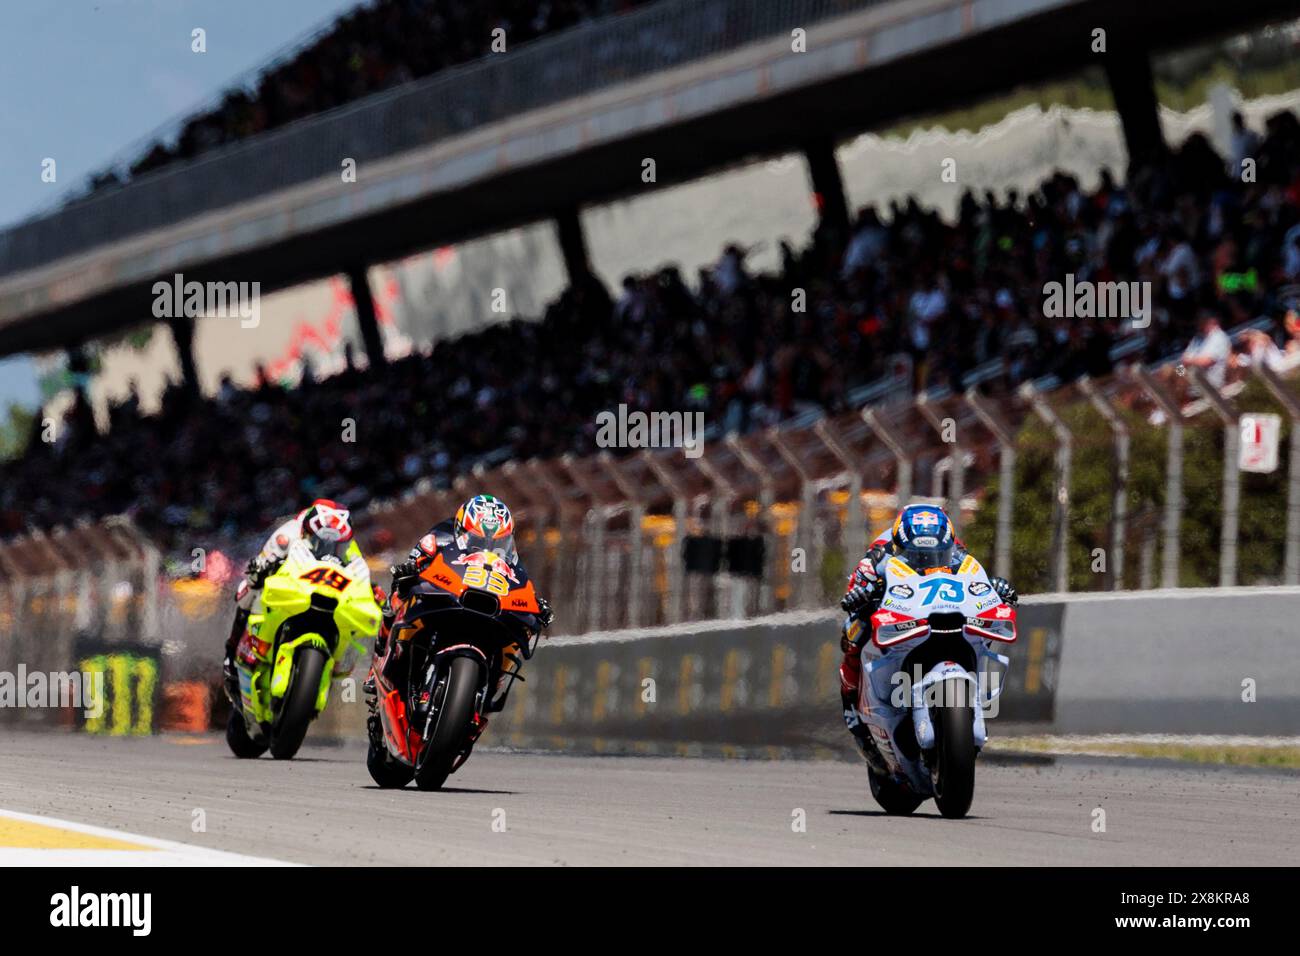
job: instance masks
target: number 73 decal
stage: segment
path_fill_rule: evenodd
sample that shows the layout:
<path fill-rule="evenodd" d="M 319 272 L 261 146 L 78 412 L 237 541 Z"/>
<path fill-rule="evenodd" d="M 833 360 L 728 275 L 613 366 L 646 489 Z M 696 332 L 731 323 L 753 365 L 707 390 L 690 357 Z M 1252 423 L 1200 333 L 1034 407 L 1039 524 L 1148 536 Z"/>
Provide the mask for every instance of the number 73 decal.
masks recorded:
<path fill-rule="evenodd" d="M 926 592 L 922 605 L 928 606 L 938 601 L 949 603 L 961 603 L 964 599 L 964 588 L 961 582 L 952 579 L 940 578 L 930 578 L 917 581 L 917 586 Z"/>

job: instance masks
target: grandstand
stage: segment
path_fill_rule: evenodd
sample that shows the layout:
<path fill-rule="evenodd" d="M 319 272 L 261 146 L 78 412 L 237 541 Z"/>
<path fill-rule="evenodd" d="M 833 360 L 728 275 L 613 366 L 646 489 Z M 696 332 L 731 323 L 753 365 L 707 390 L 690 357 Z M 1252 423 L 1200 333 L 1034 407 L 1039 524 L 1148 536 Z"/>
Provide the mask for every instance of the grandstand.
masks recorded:
<path fill-rule="evenodd" d="M 267 291 L 328 274 L 348 277 L 365 349 L 339 374 L 285 390 L 270 382 L 200 395 L 191 317 L 168 317 L 183 376 L 150 416 L 130 400 L 114 407 L 105 431 L 78 393 L 51 445 L 35 435 L 24 458 L 1 465 L 0 532 L 8 535 L 124 513 L 174 557 L 200 546 L 238 549 L 306 497 L 326 494 L 373 513 L 371 539 L 383 552 L 403 548 L 399 535 L 435 518 L 481 474 L 507 487 L 538 526 L 561 529 L 560 541 L 624 532 L 625 574 L 642 538 L 655 543 L 666 577 L 688 573 L 676 550 L 688 539 L 764 539 L 769 566 L 751 591 L 703 579 L 706 598 L 666 585 L 646 621 L 796 606 L 826 599 L 820 587 L 779 575 L 778 543 L 816 526 L 820 552 L 853 551 L 865 501 L 882 511 L 909 490 L 931 491 L 973 514 L 994 458 L 935 445 L 923 406 L 951 402 L 961 422 L 979 423 L 968 390 L 998 402 L 1017 425 L 1035 418 L 1024 388 L 1060 395 L 1141 361 L 1152 366 L 1187 353 L 1211 318 L 1239 342 L 1219 381 L 1260 365 L 1283 370 L 1300 347 L 1296 286 L 1300 281 L 1300 123 L 1284 110 L 1238 140 L 1256 167 L 1249 182 L 1199 134 L 1165 143 L 1148 60 L 1158 50 L 1281 17 L 1288 3 L 1200 4 L 1176 24 L 1108 2 L 807 0 L 769 5 L 728 0 L 553 4 L 542 19 L 482 5 L 383 2 L 369 5 L 262 78 L 255 94 L 187 120 L 173 149 L 162 144 L 97 182 L 91 194 L 0 234 L 0 351 L 79 347 L 148 315 L 154 281 L 178 271 L 200 281 L 258 282 Z M 860 129 L 1085 66 L 1093 24 L 1109 31 L 1105 68 L 1127 143 L 1130 168 L 1090 186 L 1058 173 L 1032 191 L 1001 197 L 961 187 L 955 218 L 910 200 L 848 208 L 834 146 Z M 803 154 L 820 218 L 807 243 L 785 247 L 776 271 L 751 269 L 745 247 L 720 248 L 716 266 L 690 278 L 654 260 L 611 290 L 592 274 L 579 209 L 792 148 Z M 384 354 L 366 267 L 429 246 L 536 220 L 553 220 L 570 284 L 536 322 L 520 320 L 398 357 Z M 702 472 L 671 456 L 597 455 L 595 415 L 615 405 L 703 412 L 711 451 Z M 1153 322 L 1120 316 L 1067 320 L 1044 315 L 1043 288 L 1067 273 L 1092 280 L 1150 284 Z M 959 67 L 983 43 L 1029 50 L 969 79 Z M 488 55 L 491 28 L 505 24 L 508 52 Z M 341 157 L 366 170 L 355 184 L 339 181 Z M 356 421 L 358 440 L 340 441 L 340 421 Z M 906 433 L 916 448 L 900 455 L 890 444 Z M 657 179 L 643 180 L 644 156 L 656 159 Z M 874 424 L 858 414 L 868 404 L 885 416 Z"/>

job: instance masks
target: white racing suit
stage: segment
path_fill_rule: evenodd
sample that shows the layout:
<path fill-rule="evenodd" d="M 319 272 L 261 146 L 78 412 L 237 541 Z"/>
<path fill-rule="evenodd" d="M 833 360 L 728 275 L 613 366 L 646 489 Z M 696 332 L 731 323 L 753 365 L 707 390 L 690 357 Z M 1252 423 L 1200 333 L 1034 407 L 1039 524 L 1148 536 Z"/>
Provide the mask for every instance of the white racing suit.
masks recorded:
<path fill-rule="evenodd" d="M 234 622 L 226 644 L 226 668 L 229 675 L 233 666 L 233 653 L 244 633 L 249 617 L 260 599 L 265 577 L 274 572 L 285 559 L 292 544 L 306 536 L 303 528 L 304 510 L 295 517 L 284 522 L 273 531 L 249 566 L 249 570 L 237 587 L 235 598 L 237 608 Z M 362 554 L 354 539 L 338 544 L 340 561 L 346 564 Z M 257 563 L 263 566 L 260 574 L 254 574 L 250 571 Z"/>

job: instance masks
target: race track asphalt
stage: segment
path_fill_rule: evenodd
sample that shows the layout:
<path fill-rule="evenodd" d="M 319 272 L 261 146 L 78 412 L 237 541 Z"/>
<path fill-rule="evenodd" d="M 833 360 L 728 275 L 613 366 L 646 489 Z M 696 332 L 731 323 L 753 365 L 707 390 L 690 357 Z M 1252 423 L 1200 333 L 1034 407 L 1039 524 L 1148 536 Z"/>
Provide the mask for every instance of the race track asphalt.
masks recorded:
<path fill-rule="evenodd" d="M 219 736 L 109 739 L 80 735 L 7 732 L 0 737 L 0 808 L 253 856 L 310 864 L 403 865 L 1047 865 L 1292 865 L 1300 855 L 1300 774 L 1082 758 L 1030 763 L 981 760 L 972 815 L 963 821 L 944 821 L 929 801 L 911 818 L 886 818 L 870 798 L 864 767 L 850 762 L 565 756 L 479 751 L 442 792 L 384 791 L 372 786 L 358 745 L 306 747 L 293 762 L 233 759 Z M 1096 831 L 1097 809 L 1104 810 L 1105 832 Z"/>

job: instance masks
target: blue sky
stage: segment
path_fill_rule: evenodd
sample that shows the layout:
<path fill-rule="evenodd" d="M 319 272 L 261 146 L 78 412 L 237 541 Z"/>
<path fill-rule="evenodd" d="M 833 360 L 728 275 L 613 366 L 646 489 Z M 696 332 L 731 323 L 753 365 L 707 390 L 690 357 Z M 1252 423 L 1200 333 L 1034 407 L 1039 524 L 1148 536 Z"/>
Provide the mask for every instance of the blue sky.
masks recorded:
<path fill-rule="evenodd" d="M 356 5 L 359 0 L 0 0 L 0 224 L 9 225 L 51 205 L 130 145 L 162 125 L 201 106 L 285 47 Z M 0 360 L 0 410 L 16 399 L 29 403 L 35 397 L 34 377 L 27 360 Z M 41 163 L 47 156 L 57 161 L 57 183 L 41 182 Z M 207 53 L 191 52 L 191 34 L 196 27 L 206 30 Z"/>

